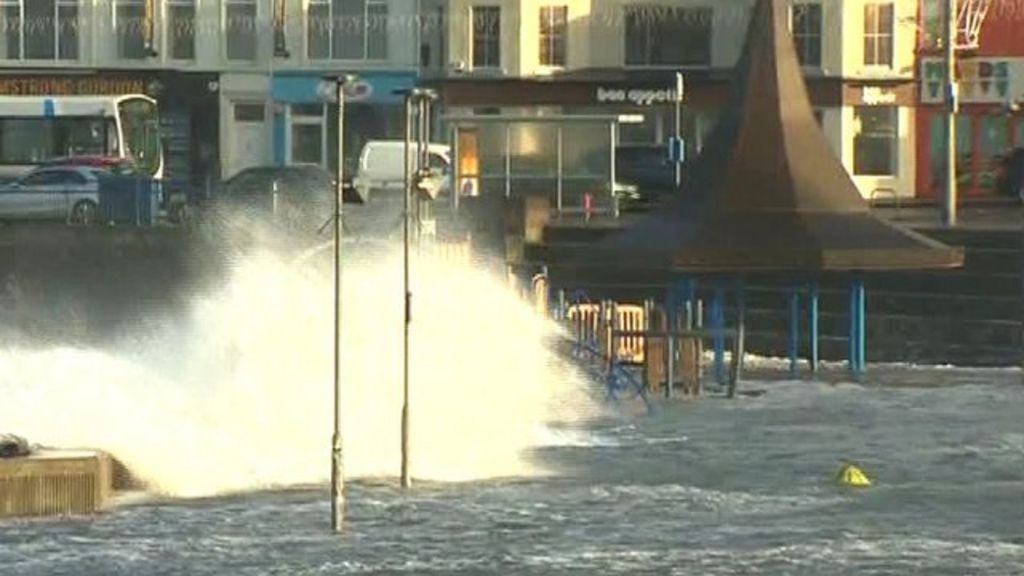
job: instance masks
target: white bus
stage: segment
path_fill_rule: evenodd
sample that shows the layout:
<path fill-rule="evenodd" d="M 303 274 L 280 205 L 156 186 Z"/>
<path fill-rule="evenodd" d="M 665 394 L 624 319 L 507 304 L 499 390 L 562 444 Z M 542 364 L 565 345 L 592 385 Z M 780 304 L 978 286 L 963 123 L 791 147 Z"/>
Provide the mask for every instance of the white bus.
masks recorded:
<path fill-rule="evenodd" d="M 155 99 L 142 95 L 116 96 L 0 96 L 0 177 L 17 177 L 37 166 L 59 158 L 88 156 L 130 159 L 141 173 L 156 178 L 163 178 L 164 163 L 157 105 Z"/>

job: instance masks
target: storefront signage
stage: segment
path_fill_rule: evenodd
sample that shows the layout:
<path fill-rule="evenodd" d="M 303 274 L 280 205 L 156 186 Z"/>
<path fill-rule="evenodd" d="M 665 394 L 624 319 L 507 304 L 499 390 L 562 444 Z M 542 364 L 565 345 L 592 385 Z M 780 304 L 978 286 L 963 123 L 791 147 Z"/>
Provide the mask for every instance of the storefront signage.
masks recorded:
<path fill-rule="evenodd" d="M 862 102 L 866 105 L 891 105 L 896 103 L 897 97 L 895 92 L 883 89 L 879 87 L 873 87 L 867 86 L 862 88 Z"/>
<path fill-rule="evenodd" d="M 676 90 L 667 88 L 661 89 L 633 88 L 615 88 L 597 87 L 596 92 L 596 101 L 600 104 L 627 104 L 635 106 L 649 106 L 657 104 L 675 103 L 676 97 Z"/>
<path fill-rule="evenodd" d="M 1024 77 L 1024 58 L 961 58 L 957 63 L 957 78 L 960 101 L 964 103 L 1005 103 L 1024 90 L 1024 86 L 1020 86 Z M 921 101 L 925 103 L 941 103 L 944 99 L 945 66 L 941 59 L 927 59 L 922 62 L 922 72 Z"/>
<path fill-rule="evenodd" d="M 146 92 L 146 85 L 143 79 L 135 78 L 117 78 L 85 76 L 81 77 L 54 77 L 50 76 L 14 77 L 0 77 L 0 95 L 106 95 L 137 94 Z"/>
<path fill-rule="evenodd" d="M 401 104 L 403 100 L 401 95 L 395 92 L 410 89 L 416 85 L 416 75 L 407 73 L 369 72 L 363 74 L 353 83 L 345 88 L 346 102 L 351 103 L 386 104 Z M 326 81 L 319 75 L 289 74 L 274 75 L 272 86 L 274 100 L 285 104 L 306 103 L 317 103 L 334 100 L 335 88 L 332 83 Z"/>

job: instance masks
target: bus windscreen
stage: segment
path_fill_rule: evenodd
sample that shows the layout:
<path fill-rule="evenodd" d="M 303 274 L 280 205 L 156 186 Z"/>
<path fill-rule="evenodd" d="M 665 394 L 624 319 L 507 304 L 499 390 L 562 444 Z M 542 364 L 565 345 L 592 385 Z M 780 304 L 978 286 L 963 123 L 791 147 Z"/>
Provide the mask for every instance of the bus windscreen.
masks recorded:
<path fill-rule="evenodd" d="M 156 105 L 147 100 L 139 98 L 122 101 L 119 107 L 119 111 L 125 147 L 127 154 L 135 163 L 142 172 L 151 175 L 156 175 L 162 167 L 162 146 L 158 114 Z"/>

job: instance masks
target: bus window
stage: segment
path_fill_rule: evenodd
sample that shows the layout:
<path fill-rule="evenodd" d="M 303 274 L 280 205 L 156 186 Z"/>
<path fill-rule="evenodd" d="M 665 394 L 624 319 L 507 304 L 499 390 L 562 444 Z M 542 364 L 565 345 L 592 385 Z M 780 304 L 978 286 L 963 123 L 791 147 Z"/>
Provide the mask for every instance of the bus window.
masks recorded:
<path fill-rule="evenodd" d="M 142 172 L 151 175 L 157 174 L 162 164 L 162 156 L 160 132 L 156 106 L 147 100 L 137 99 L 123 101 L 119 107 L 119 111 L 124 141 L 125 155 L 131 157 Z"/>
<path fill-rule="evenodd" d="M 52 132 L 49 128 L 49 121 L 39 118 L 1 118 L 0 123 L 0 164 L 13 165 L 24 165 L 42 162 L 50 158 L 54 147 Z"/>
<path fill-rule="evenodd" d="M 116 127 L 112 120 L 99 117 L 17 118 L 0 118 L 0 164 L 13 165 L 25 165 L 41 163 L 57 157 L 91 155 L 118 155 Z"/>

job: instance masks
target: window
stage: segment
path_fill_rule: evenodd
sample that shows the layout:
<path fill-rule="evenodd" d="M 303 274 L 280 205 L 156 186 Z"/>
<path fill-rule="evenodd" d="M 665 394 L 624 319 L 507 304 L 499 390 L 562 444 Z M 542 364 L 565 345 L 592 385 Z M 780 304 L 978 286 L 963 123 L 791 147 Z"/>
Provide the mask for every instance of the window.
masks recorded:
<path fill-rule="evenodd" d="M 323 164 L 323 125 L 317 124 L 293 123 L 292 128 L 291 159 L 292 163 L 310 163 L 319 165 Z"/>
<path fill-rule="evenodd" d="M 500 44 L 501 36 L 501 19 L 500 6 L 473 6 L 472 11 L 472 49 L 471 60 L 473 68 L 500 68 L 501 64 Z"/>
<path fill-rule="evenodd" d="M 313 59 L 382 60 L 387 58 L 388 22 L 387 4 L 385 0 L 310 0 L 308 12 L 308 56 Z"/>
<path fill-rule="evenodd" d="M 290 163 L 310 163 L 320 165 L 325 165 L 326 134 L 324 128 L 325 121 L 324 106 L 320 104 L 294 104 L 290 106 L 291 116 L 291 122 Z"/>
<path fill-rule="evenodd" d="M 193 60 L 195 56 L 195 35 L 196 13 L 195 0 L 167 0 L 167 18 L 166 25 L 169 55 L 171 59 L 180 60 Z"/>
<path fill-rule="evenodd" d="M 287 48 L 286 33 L 287 15 L 286 6 L 286 0 L 274 0 L 274 18 L 273 22 L 274 28 L 274 57 L 280 57 L 287 58 L 289 55 Z"/>
<path fill-rule="evenodd" d="M 798 58 L 802 66 L 809 67 L 820 67 L 821 63 L 822 39 L 822 5 L 815 3 L 799 3 L 793 5 L 791 15 L 792 19 L 791 26 Z"/>
<path fill-rule="evenodd" d="M 225 13 L 226 51 L 228 60 L 255 60 L 257 49 L 257 5 L 256 0 L 226 0 Z"/>
<path fill-rule="evenodd" d="M 711 8 L 682 8 L 667 6 L 630 6 L 625 8 L 625 65 L 630 66 L 688 65 L 709 66 L 711 59 L 711 22 L 713 12 Z"/>
<path fill-rule="evenodd" d="M 144 0 L 116 0 L 115 25 L 118 47 L 118 56 L 123 59 L 143 59 L 147 56 L 146 43 L 146 9 Z"/>
<path fill-rule="evenodd" d="M 859 125 L 854 144 L 854 174 L 859 175 L 892 176 L 898 173 L 898 108 L 890 106 L 860 106 L 855 109 L 855 125 Z"/>
<path fill-rule="evenodd" d="M 568 26 L 566 6 L 550 6 L 540 8 L 540 65 L 564 67 L 566 63 L 566 54 Z"/>
<path fill-rule="evenodd" d="M 65 183 L 65 176 L 59 171 L 42 171 L 27 176 L 21 180 L 21 184 L 26 187 L 46 187 L 59 185 Z"/>
<path fill-rule="evenodd" d="M 923 26 L 923 33 L 921 37 L 921 47 L 928 49 L 937 49 L 941 48 L 944 35 L 943 25 L 944 21 L 943 16 L 945 12 L 943 4 L 945 0 L 923 0 L 921 7 Z"/>
<path fill-rule="evenodd" d="M 117 131 L 112 118 L 98 117 L 18 118 L 0 118 L 0 164 L 21 165 L 38 163 L 60 156 L 117 154 Z"/>
<path fill-rule="evenodd" d="M 865 5 L 864 18 L 864 64 L 870 66 L 878 66 L 893 67 L 893 3 L 869 3 Z"/>
<path fill-rule="evenodd" d="M 264 104 L 243 104 L 239 103 L 234 105 L 234 120 L 237 122 L 263 122 L 265 111 Z"/>
<path fill-rule="evenodd" d="M 4 59 L 73 60 L 79 57 L 79 0 L 0 0 L 0 58 Z"/>

